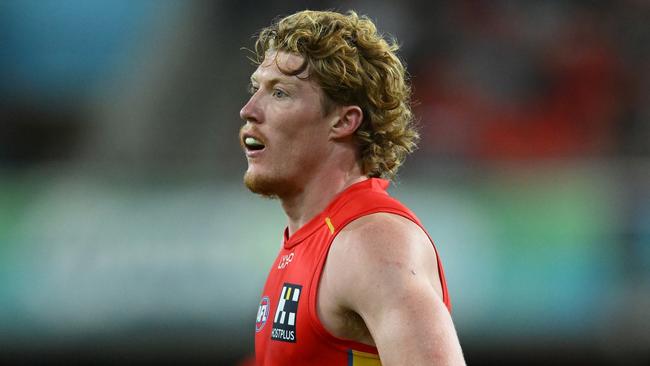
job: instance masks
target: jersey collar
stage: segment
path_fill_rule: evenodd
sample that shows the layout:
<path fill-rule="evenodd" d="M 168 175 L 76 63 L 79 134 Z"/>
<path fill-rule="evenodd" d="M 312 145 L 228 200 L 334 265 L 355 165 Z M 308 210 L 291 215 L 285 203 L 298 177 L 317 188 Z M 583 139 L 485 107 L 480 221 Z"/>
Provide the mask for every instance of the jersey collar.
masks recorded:
<path fill-rule="evenodd" d="M 370 178 L 363 181 L 353 184 L 337 195 L 328 205 L 325 209 L 300 228 L 291 236 L 288 235 L 288 227 L 285 228 L 283 238 L 283 244 L 286 249 L 290 249 L 303 241 L 317 230 L 327 225 L 325 219 L 333 213 L 337 211 L 339 207 L 346 203 L 356 192 L 367 190 L 371 190 L 386 191 L 390 181 L 378 178 Z"/>

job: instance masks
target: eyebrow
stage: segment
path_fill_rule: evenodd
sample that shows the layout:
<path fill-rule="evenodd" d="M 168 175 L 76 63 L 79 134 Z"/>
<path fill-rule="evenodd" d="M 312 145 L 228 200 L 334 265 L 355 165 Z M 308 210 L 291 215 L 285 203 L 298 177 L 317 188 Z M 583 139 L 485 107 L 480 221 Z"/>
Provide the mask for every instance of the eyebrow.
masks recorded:
<path fill-rule="evenodd" d="M 290 79 L 285 77 L 286 78 L 278 77 L 274 77 L 270 79 L 265 82 L 271 85 L 269 86 L 272 87 L 279 83 L 282 83 L 287 84 L 291 86 L 297 86 L 297 83 Z M 259 82 L 255 76 L 256 75 L 252 75 L 250 78 L 251 83 L 259 83 Z"/>

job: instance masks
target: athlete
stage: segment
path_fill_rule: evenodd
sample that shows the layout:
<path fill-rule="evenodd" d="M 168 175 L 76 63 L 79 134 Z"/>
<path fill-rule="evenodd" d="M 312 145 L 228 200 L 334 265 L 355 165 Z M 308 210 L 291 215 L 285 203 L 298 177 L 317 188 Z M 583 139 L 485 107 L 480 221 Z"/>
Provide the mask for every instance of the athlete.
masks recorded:
<path fill-rule="evenodd" d="M 251 97 L 239 113 L 245 123 L 240 132 L 240 140 L 249 164 L 243 181 L 252 192 L 279 199 L 288 218 L 280 253 L 272 266 L 260 300 L 256 322 L 255 352 L 257 365 L 462 365 L 464 360 L 450 314 L 450 303 L 442 267 L 431 239 L 413 213 L 386 193 L 387 186 L 408 153 L 413 150 L 418 136 L 413 127 L 409 88 L 404 67 L 395 54 L 398 48 L 394 41 L 388 42 L 377 31 L 372 21 L 353 12 L 342 14 L 334 12 L 302 11 L 279 20 L 259 33 L 255 46 L 258 67 L 251 76 Z"/>

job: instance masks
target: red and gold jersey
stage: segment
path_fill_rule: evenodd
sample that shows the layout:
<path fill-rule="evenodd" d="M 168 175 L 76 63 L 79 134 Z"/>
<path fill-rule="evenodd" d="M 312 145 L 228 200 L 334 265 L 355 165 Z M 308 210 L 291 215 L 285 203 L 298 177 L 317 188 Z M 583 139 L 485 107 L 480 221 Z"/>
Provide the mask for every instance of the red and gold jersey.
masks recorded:
<path fill-rule="evenodd" d="M 412 211 L 387 194 L 388 181 L 372 178 L 351 186 L 336 197 L 324 211 L 288 238 L 286 229 L 283 245 L 269 273 L 261 298 L 256 321 L 255 353 L 257 365 L 325 365 L 329 366 L 344 365 L 380 365 L 377 348 L 362 343 L 336 338 L 323 327 L 317 315 L 317 292 L 321 274 L 330 245 L 340 230 L 357 218 L 374 213 L 385 212 L 402 216 L 423 227 Z M 451 308 L 442 265 L 438 256 L 438 269 L 443 292 L 443 300 L 447 308 Z"/>

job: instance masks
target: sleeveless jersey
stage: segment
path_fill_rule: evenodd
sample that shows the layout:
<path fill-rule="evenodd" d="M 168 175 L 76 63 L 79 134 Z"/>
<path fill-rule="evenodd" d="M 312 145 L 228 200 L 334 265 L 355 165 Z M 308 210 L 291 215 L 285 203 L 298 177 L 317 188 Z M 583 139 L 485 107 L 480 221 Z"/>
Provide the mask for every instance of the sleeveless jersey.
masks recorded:
<path fill-rule="evenodd" d="M 334 238 L 347 224 L 360 217 L 374 213 L 383 212 L 399 215 L 411 220 L 423 229 L 422 225 L 412 212 L 385 192 L 389 181 L 371 178 L 349 187 L 337 196 L 326 209 L 289 237 L 285 228 L 283 245 L 269 273 L 258 309 L 256 325 L 255 348 L 257 365 L 306 365 L 317 366 L 380 365 L 377 348 L 361 343 L 337 338 L 330 334 L 321 323 L 317 315 L 317 294 L 320 278 L 327 254 Z M 445 306 L 451 310 L 444 273 L 440 260 L 437 255 L 439 273 Z"/>

